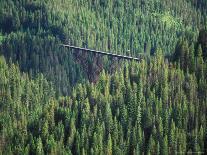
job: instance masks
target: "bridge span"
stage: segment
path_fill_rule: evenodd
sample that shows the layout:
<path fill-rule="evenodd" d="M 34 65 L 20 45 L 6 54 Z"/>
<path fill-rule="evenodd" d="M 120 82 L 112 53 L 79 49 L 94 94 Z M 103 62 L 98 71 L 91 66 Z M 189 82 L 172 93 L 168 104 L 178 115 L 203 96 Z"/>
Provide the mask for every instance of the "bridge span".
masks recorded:
<path fill-rule="evenodd" d="M 89 52 L 97 54 L 110 56 L 112 57 L 116 57 L 118 58 L 130 60 L 141 61 L 141 58 L 128 56 L 116 54 L 102 51 L 92 50 L 94 49 L 83 48 L 75 46 L 63 44 L 61 44 L 62 46 L 73 49 L 78 50 Z"/>

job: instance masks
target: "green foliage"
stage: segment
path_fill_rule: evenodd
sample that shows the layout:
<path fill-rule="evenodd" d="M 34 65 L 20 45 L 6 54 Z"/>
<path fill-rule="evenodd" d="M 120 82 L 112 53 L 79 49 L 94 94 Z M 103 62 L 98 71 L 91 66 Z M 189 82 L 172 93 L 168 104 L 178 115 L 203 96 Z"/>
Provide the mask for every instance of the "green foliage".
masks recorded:
<path fill-rule="evenodd" d="M 2 43 L 4 38 L 2 34 L 0 32 L 0 46 Z"/>
<path fill-rule="evenodd" d="M 207 30 L 204 29 L 200 31 L 199 34 L 198 41 L 198 45 L 201 45 L 201 47 L 203 51 L 203 56 L 205 60 L 207 57 Z"/>
<path fill-rule="evenodd" d="M 177 30 L 181 28 L 182 27 L 182 23 L 180 19 L 177 19 L 170 14 L 170 12 L 166 12 L 164 13 L 152 13 L 152 15 L 153 17 L 158 19 L 162 24 L 166 26 L 166 28 L 175 28 Z"/>
<path fill-rule="evenodd" d="M 205 0 L 130 0 L 126 1 L 120 0 L 59 0 L 47 1 L 3 0 L 0 4 L 0 55 L 0 82 L 0 154 L 117 154 L 171 154 L 197 152 L 204 152 L 207 148 L 206 129 L 207 91 L 206 31 L 202 30 L 198 35 L 198 29 L 203 26 L 206 21 L 206 8 L 207 4 Z M 113 62 L 107 58 L 100 59 L 96 56 L 62 48 L 60 48 L 59 43 L 69 43 L 79 46 L 84 46 L 97 49 L 115 51 L 119 54 L 136 56 L 141 52 L 145 52 L 147 57 L 140 62 L 116 62 L 116 71 L 112 70 Z M 174 54 L 166 59 L 165 55 L 174 52 Z M 90 77 L 95 75 L 94 80 L 90 83 Z"/>
<path fill-rule="evenodd" d="M 98 60 L 99 64 L 95 64 L 96 60 L 92 55 L 79 56 L 75 57 L 70 50 L 58 47 L 60 43 L 70 43 L 77 46 L 93 48 L 98 50 L 113 51 L 117 51 L 118 54 L 122 54 L 136 56 L 141 53 L 153 54 L 157 48 L 161 47 L 165 54 L 173 53 L 175 45 L 180 36 L 190 38 L 194 41 L 198 33 L 199 26 L 205 24 L 206 14 L 205 9 L 206 3 L 204 0 L 197 2 L 193 0 L 157 0 L 153 1 L 133 0 L 126 1 L 120 0 L 98 0 L 94 1 L 90 0 L 54 0 L 51 2 L 47 0 L 44 1 L 40 0 L 32 1 L 18 0 L 2 0 L 0 7 L 0 31 L 6 38 L 2 41 L 1 52 L 7 60 L 11 59 L 15 62 L 19 64 L 21 71 L 28 72 L 31 76 L 35 77 L 36 73 L 43 73 L 46 78 L 54 83 L 58 95 L 67 95 L 71 93 L 72 88 L 75 84 L 86 80 L 97 81 L 96 69 L 99 70 L 101 61 Z M 111 68 L 110 61 L 102 61 L 107 71 Z M 205 46 L 201 32 L 201 37 L 202 47 Z M 75 64 L 78 58 L 82 65 Z M 95 76 L 91 80 L 91 76 Z"/>
<path fill-rule="evenodd" d="M 79 154 L 112 154 L 119 152 L 123 154 L 134 153 L 138 153 L 155 154 L 159 153 L 164 154 L 180 152 L 205 151 L 205 131 L 203 127 L 206 125 L 206 117 L 205 112 L 207 109 L 205 102 L 207 97 L 206 87 L 207 81 L 202 77 L 196 76 L 197 70 L 203 69 L 203 74 L 207 74 L 204 68 L 205 61 L 202 58 L 201 52 L 193 59 L 197 60 L 194 67 L 196 69 L 190 73 L 182 68 L 177 62 L 170 65 L 158 51 L 156 56 L 147 63 L 144 59 L 141 63 L 129 63 L 128 66 L 121 68 L 119 74 L 109 75 L 104 70 L 99 81 L 95 84 L 80 84 L 73 88 L 72 94 L 67 97 L 56 98 L 55 93 L 50 83 L 41 75 L 34 79 L 30 79 L 27 74 L 22 74 L 17 66 L 11 63 L 8 65 L 3 57 L 0 58 L 0 97 L 1 115 L 0 119 L 1 125 L 1 145 L 0 150 L 3 154 L 10 151 L 11 153 L 40 154 L 46 153 L 53 154 L 62 154 L 66 153 Z M 119 81 L 123 84 L 116 84 L 116 79 L 121 79 L 125 77 L 127 78 Z M 135 81 L 133 71 L 138 75 Z M 147 82 L 141 82 L 141 79 L 145 79 Z"/>

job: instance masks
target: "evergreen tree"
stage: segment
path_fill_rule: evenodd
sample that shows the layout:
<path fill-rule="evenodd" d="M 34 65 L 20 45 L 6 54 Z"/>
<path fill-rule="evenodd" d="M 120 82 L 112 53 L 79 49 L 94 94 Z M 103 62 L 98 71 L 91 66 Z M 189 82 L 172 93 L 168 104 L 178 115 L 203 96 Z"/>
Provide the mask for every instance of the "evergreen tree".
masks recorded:
<path fill-rule="evenodd" d="M 42 141 L 40 137 L 37 139 L 36 148 L 36 153 L 34 154 L 40 155 L 44 154 Z"/>

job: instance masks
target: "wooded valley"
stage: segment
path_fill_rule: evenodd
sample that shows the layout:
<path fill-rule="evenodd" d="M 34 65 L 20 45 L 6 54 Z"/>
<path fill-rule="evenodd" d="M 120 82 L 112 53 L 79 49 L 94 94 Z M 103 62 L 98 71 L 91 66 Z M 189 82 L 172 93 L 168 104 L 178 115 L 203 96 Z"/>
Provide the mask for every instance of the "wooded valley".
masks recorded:
<path fill-rule="evenodd" d="M 92 155 L 103 154 L 130 154 L 134 155 L 145 154 L 160 155 L 175 154 L 207 154 L 207 0 L 43 0 L 1 0 L 0 5 L 0 154 L 39 154 L 79 154 L 83 155 L 88 154 Z M 141 62 L 121 60 L 114 58 L 61 47 L 60 44 L 66 44 L 136 57 L 143 55 Z"/>

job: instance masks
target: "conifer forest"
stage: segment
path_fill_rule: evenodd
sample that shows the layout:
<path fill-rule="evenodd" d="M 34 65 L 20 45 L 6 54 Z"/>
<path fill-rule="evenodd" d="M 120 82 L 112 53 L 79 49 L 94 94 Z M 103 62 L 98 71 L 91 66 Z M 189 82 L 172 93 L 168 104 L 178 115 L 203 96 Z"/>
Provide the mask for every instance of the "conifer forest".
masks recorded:
<path fill-rule="evenodd" d="M 146 155 L 207 154 L 207 0 L 0 0 L 0 155 Z M 76 49 L 66 48 L 62 44 L 71 45 L 83 48 L 87 48 L 140 59 L 139 61 L 129 60 L 98 54 Z"/>

